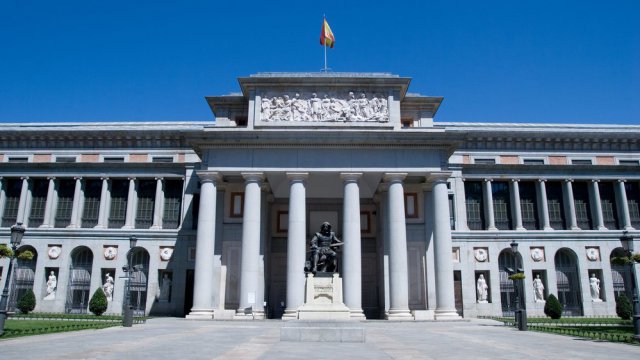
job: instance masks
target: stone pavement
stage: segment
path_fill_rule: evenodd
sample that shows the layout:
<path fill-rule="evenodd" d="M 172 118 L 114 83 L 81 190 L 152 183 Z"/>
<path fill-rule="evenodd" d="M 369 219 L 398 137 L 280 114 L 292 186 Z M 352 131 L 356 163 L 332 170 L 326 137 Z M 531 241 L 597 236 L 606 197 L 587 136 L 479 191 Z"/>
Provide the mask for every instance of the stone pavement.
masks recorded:
<path fill-rule="evenodd" d="M 34 336 L 0 341 L 0 359 L 61 359 L 65 360 L 86 359 L 135 359 L 139 360 L 184 359 L 474 359 L 640 359 L 640 346 L 587 340 L 564 336 L 532 332 L 520 332 L 489 320 L 477 320 L 454 322 L 404 322 L 368 321 L 356 323 L 366 328 L 366 343 L 280 342 L 281 320 L 254 321 L 197 321 L 173 318 L 157 318 L 131 328 L 113 328 Z"/>

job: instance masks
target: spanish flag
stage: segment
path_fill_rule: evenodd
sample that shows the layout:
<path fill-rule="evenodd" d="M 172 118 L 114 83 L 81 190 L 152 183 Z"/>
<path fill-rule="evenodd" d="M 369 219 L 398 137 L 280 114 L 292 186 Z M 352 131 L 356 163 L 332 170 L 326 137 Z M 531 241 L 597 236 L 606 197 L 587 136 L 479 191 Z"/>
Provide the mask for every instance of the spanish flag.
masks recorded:
<path fill-rule="evenodd" d="M 320 40 L 320 44 L 324 46 L 328 46 L 331 48 L 335 47 L 334 46 L 335 38 L 328 23 L 324 17 L 323 22 L 323 24 L 321 32 Z"/>

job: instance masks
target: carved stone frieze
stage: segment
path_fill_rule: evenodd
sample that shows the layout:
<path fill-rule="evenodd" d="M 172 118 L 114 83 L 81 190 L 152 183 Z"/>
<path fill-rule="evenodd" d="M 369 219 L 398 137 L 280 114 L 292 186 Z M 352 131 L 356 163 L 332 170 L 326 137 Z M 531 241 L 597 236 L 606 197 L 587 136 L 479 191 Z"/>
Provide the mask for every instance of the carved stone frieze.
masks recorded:
<path fill-rule="evenodd" d="M 300 92 L 292 94 L 264 94 L 261 99 L 260 118 L 262 122 L 375 122 L 380 123 L 389 121 L 389 113 L 387 97 L 381 93 L 371 93 L 351 91 L 341 93 L 335 92 L 324 93 L 321 99 L 316 92 L 307 94 Z"/>

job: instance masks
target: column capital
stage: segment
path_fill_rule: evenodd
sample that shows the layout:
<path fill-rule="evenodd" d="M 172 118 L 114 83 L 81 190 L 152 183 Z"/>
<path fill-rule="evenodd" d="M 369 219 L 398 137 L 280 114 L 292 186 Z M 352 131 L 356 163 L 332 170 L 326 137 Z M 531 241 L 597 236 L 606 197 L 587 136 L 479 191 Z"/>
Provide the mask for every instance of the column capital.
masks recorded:
<path fill-rule="evenodd" d="M 409 173 L 403 173 L 397 172 L 399 173 L 384 173 L 383 176 L 384 181 L 390 183 L 401 182 L 405 179 L 408 174 Z"/>
<path fill-rule="evenodd" d="M 513 183 L 516 183 L 520 181 L 520 179 L 518 178 L 513 178 L 509 180 Z"/>
<path fill-rule="evenodd" d="M 220 182 L 222 178 L 222 174 L 218 172 L 206 171 L 197 171 L 196 174 L 200 180 L 201 183 L 205 183 L 210 182 L 215 183 L 213 184 Z"/>
<path fill-rule="evenodd" d="M 84 178 L 81 176 L 74 176 L 74 178 L 73 179 L 77 181 L 77 180 L 81 180 Z"/>
<path fill-rule="evenodd" d="M 541 183 L 547 182 L 547 179 L 545 178 L 541 178 L 537 180 L 540 184 Z"/>
<path fill-rule="evenodd" d="M 591 182 L 594 183 L 599 183 L 600 181 L 600 179 L 591 179 Z"/>
<path fill-rule="evenodd" d="M 157 182 L 159 180 L 163 182 L 165 181 L 165 178 L 161 177 L 156 177 L 154 178 Z"/>
<path fill-rule="evenodd" d="M 490 182 L 494 180 L 491 178 L 484 178 L 483 181 L 486 182 Z"/>
<path fill-rule="evenodd" d="M 625 183 L 626 181 L 626 179 L 618 179 L 616 180 L 620 183 Z"/>
<path fill-rule="evenodd" d="M 303 182 L 307 180 L 310 173 L 306 172 L 287 172 L 286 175 L 290 182 Z"/>
<path fill-rule="evenodd" d="M 23 176 L 19 178 L 22 180 L 30 180 L 30 177 L 28 176 Z"/>
<path fill-rule="evenodd" d="M 241 175 L 246 182 L 257 182 L 261 183 L 265 178 L 265 176 L 263 172 L 242 172 Z"/>
<path fill-rule="evenodd" d="M 54 180 L 57 178 L 54 176 L 49 176 L 48 175 L 47 180 Z"/>
<path fill-rule="evenodd" d="M 340 173 L 340 178 L 345 182 L 356 182 L 362 177 L 363 173 L 355 172 L 343 172 L 345 173 Z"/>
<path fill-rule="evenodd" d="M 137 179 L 137 178 L 132 176 L 126 178 L 128 179 L 126 180 L 133 181 L 131 180 L 136 181 Z"/>
<path fill-rule="evenodd" d="M 446 183 L 451 176 L 452 172 L 432 172 L 426 176 L 426 181 L 433 184 L 440 183 Z"/>
<path fill-rule="evenodd" d="M 566 183 L 571 183 L 575 181 L 572 179 L 564 179 L 565 184 Z"/>

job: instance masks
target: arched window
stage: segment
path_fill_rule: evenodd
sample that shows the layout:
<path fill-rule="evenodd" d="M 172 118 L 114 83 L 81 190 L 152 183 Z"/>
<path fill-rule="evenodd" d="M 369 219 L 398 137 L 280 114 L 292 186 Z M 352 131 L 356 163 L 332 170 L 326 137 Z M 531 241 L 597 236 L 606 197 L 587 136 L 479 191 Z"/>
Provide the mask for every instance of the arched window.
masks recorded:
<path fill-rule="evenodd" d="M 558 299 L 564 307 L 563 315 L 572 316 L 582 316 L 582 306 L 578 268 L 575 253 L 568 249 L 559 249 L 554 258 L 555 263 L 557 283 Z"/>
<path fill-rule="evenodd" d="M 149 267 L 149 261 L 150 257 L 148 252 L 143 248 L 137 247 L 130 250 L 129 256 L 131 256 L 132 265 L 134 269 L 130 283 L 129 294 L 133 308 L 134 316 L 144 316 L 145 314 L 147 298 L 147 283 Z M 123 302 L 125 306 L 127 301 L 126 297 Z"/>
<path fill-rule="evenodd" d="M 89 248 L 82 246 L 74 249 L 71 254 L 71 264 L 69 270 L 69 279 L 67 287 L 67 294 L 65 306 L 65 312 L 77 314 L 87 313 L 88 305 L 90 298 L 91 270 L 92 270 L 93 254 Z"/>
<path fill-rule="evenodd" d="M 26 292 L 33 289 L 37 259 L 37 252 L 32 246 L 23 246 L 18 249 L 18 254 L 27 250 L 32 252 L 35 256 L 30 260 L 23 260 L 18 258 L 16 264 L 16 269 L 15 267 L 12 283 L 11 297 L 9 301 L 9 311 L 15 311 L 17 302 Z"/>
<path fill-rule="evenodd" d="M 511 250 L 512 249 L 504 249 L 500 254 L 498 259 L 499 265 L 500 284 L 501 302 L 503 316 L 514 316 L 514 311 L 516 307 L 516 296 L 514 282 L 508 278 L 510 269 L 515 271 L 516 267 L 515 262 L 515 257 Z M 524 300 L 521 296 L 521 307 Z"/>

